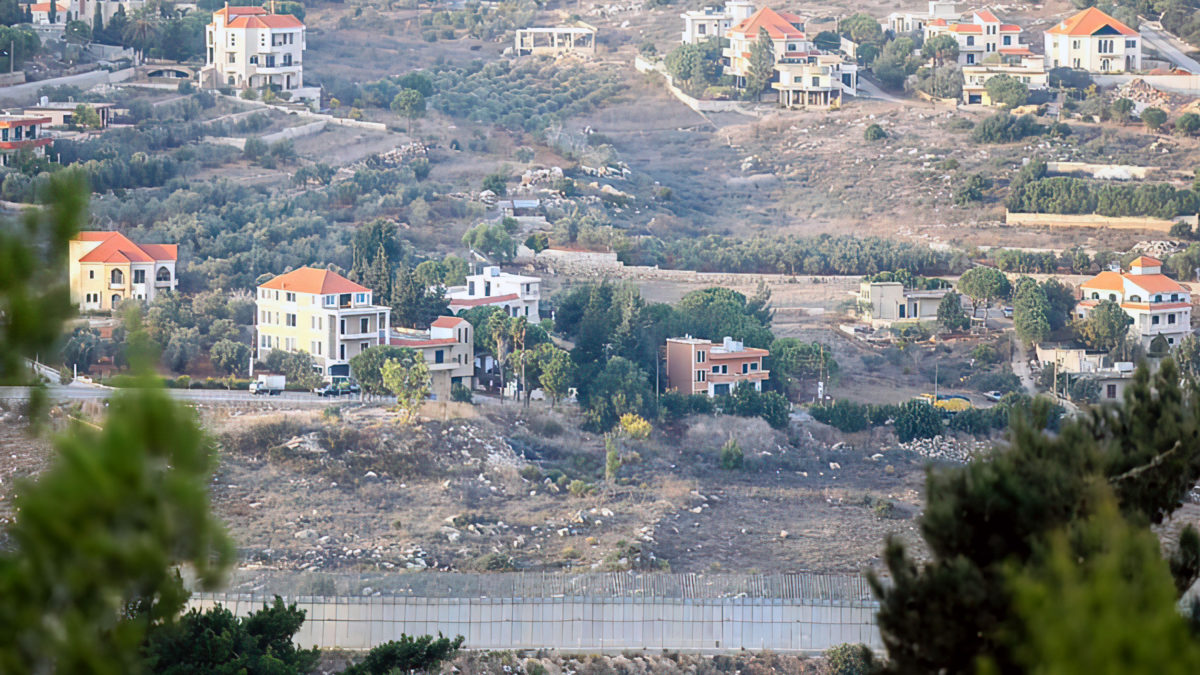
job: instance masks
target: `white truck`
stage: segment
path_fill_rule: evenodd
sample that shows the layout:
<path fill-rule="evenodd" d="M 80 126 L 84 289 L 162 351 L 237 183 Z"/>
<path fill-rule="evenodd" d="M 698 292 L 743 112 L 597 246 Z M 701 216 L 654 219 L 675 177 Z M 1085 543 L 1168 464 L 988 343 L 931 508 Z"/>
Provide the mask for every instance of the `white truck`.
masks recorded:
<path fill-rule="evenodd" d="M 273 396 L 281 394 L 285 390 L 286 380 L 285 375 L 279 375 L 259 374 L 256 381 L 250 383 L 249 388 L 250 393 L 256 395 L 268 394 Z"/>

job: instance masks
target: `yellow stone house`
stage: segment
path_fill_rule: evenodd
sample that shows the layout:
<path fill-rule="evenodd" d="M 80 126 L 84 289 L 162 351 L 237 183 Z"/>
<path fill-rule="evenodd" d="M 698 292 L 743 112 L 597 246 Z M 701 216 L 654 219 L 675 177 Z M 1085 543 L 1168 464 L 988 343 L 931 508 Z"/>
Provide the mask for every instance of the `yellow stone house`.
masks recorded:
<path fill-rule="evenodd" d="M 176 266 L 178 255 L 177 246 L 173 244 L 137 244 L 118 232 L 93 232 L 81 233 L 69 243 L 69 268 L 71 300 L 82 311 L 111 311 L 127 300 L 134 299 L 149 302 L 159 293 L 177 288 Z"/>

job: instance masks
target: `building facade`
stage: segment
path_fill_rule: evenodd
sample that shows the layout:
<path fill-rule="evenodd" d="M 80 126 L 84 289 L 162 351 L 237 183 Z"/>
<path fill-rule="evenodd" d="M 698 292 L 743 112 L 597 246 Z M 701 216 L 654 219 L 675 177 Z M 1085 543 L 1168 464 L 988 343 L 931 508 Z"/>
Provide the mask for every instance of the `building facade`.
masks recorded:
<path fill-rule="evenodd" d="M 263 8 L 253 6 L 239 7 L 227 6 L 213 13 L 211 22 L 206 29 L 206 64 L 201 71 L 201 82 L 209 86 L 259 89 L 269 87 L 288 92 L 299 98 L 311 97 L 311 92 L 305 89 L 303 83 L 302 59 L 305 48 L 305 25 L 297 18 L 289 14 L 274 14 Z"/>
<path fill-rule="evenodd" d="M 594 26 L 581 22 L 576 22 L 572 24 L 553 27 L 533 27 L 516 30 L 514 48 L 516 56 L 538 55 L 555 56 L 570 54 L 592 58 L 596 52 L 596 40 L 597 30 Z"/>
<path fill-rule="evenodd" d="M 14 155 L 23 151 L 27 151 L 38 157 L 45 156 L 45 148 L 54 141 L 42 132 L 51 122 L 50 118 L 44 116 L 28 115 L 0 115 L 0 166 L 10 166 Z"/>
<path fill-rule="evenodd" d="M 473 328 L 469 322 L 459 317 L 440 317 L 431 324 L 429 331 L 398 330 L 394 328 L 389 335 L 389 345 L 413 349 L 421 353 L 430 372 L 431 382 L 430 392 L 433 400 L 450 400 L 451 388 L 457 384 L 473 389 L 474 370 Z"/>
<path fill-rule="evenodd" d="M 124 13 L 127 17 L 136 10 L 145 6 L 147 0 L 72 0 L 74 18 L 83 21 L 91 28 L 95 29 L 95 20 L 98 12 L 104 26 L 108 26 L 114 16 L 119 13 Z"/>
<path fill-rule="evenodd" d="M 1142 255 L 1131 263 L 1129 272 L 1123 273 L 1113 270 L 1105 271 L 1080 285 L 1081 298 L 1076 309 L 1077 316 L 1083 319 L 1102 301 L 1109 300 L 1117 303 L 1134 320 L 1129 332 L 1136 335 L 1142 346 L 1148 348 L 1155 337 L 1162 334 L 1171 348 L 1192 332 L 1190 294 L 1182 285 L 1161 273 L 1162 261 Z"/>
<path fill-rule="evenodd" d="M 987 82 L 998 75 L 1007 75 L 1025 84 L 1030 91 L 1048 89 L 1048 74 L 1043 56 L 1034 54 L 1027 49 L 1023 49 L 1021 54 L 1001 54 L 999 62 L 980 65 L 962 66 L 963 79 L 963 102 L 969 104 L 995 105 L 985 87 Z"/>
<path fill-rule="evenodd" d="M 1080 69 L 1095 73 L 1117 73 L 1141 70 L 1141 42 L 1140 33 L 1094 7 L 1089 7 L 1044 32 L 1046 64 L 1051 68 L 1064 67 Z"/>
<path fill-rule="evenodd" d="M 68 127 L 74 123 L 74 117 L 78 106 L 82 105 L 95 111 L 100 119 L 100 129 L 107 128 L 114 104 L 110 103 L 57 102 L 45 100 L 44 96 L 42 101 L 37 105 L 25 108 L 22 112 L 26 116 L 48 118 L 47 126 L 56 127 Z"/>
<path fill-rule="evenodd" d="M 748 0 L 728 0 L 723 7 L 706 7 L 702 9 L 685 12 L 680 15 L 684 22 L 682 42 L 688 44 L 695 44 L 709 39 L 724 37 L 733 26 L 751 16 L 755 10 L 754 4 Z"/>
<path fill-rule="evenodd" d="M 445 290 L 450 310 L 456 314 L 475 307 L 486 306 L 500 306 L 510 317 L 523 316 L 534 323 L 541 321 L 539 310 L 541 278 L 537 277 L 518 275 L 502 272 L 498 266 L 483 267 L 480 273 L 467 276 L 465 285 L 452 287 Z"/>
<path fill-rule="evenodd" d="M 69 242 L 68 254 L 71 302 L 82 311 L 111 311 L 127 300 L 153 301 L 158 293 L 177 289 L 176 265 L 178 256 L 177 246 L 173 244 L 136 244 L 119 232 L 82 232 Z"/>
<path fill-rule="evenodd" d="M 736 24 L 725 35 L 730 44 L 723 49 L 722 55 L 725 62 L 725 71 L 734 77 L 736 86 L 743 87 L 750 72 L 751 54 L 762 30 L 766 30 L 772 42 L 774 57 L 777 64 L 781 59 L 806 55 L 814 49 L 806 38 L 803 28 L 803 20 L 797 15 L 779 12 L 765 6 Z"/>
<path fill-rule="evenodd" d="M 950 292 L 950 288 L 925 290 L 905 288 L 901 282 L 880 282 L 862 281 L 857 297 L 861 318 L 874 326 L 885 325 L 896 322 L 915 321 L 932 321 L 937 319 L 937 310 L 944 296 Z"/>
<path fill-rule="evenodd" d="M 349 376 L 349 360 L 369 348 L 383 344 L 391 329 L 390 319 L 391 307 L 373 304 L 373 291 L 331 271 L 305 267 L 275 277 L 258 287 L 256 297 L 256 359 L 263 362 L 274 349 L 292 353 L 302 351 L 308 352 L 325 377 Z"/>
<path fill-rule="evenodd" d="M 802 56 L 798 55 L 778 60 L 775 65 L 776 81 L 772 83 L 772 88 L 779 92 L 779 105 L 789 108 L 828 108 L 841 106 L 844 94 L 856 95 L 858 79 L 857 64 L 845 61 L 839 55 L 814 52 Z"/>
<path fill-rule="evenodd" d="M 963 23 L 939 19 L 928 22 L 924 27 L 924 36 L 925 40 L 942 35 L 950 35 L 957 40 L 959 48 L 958 61 L 960 65 L 969 65 L 980 64 L 993 55 L 1019 55 L 1029 52 L 1027 46 L 1021 43 L 1021 28 L 1017 25 L 1004 23 L 991 11 L 984 9 L 973 12 L 969 22 Z"/>
<path fill-rule="evenodd" d="M 747 385 L 761 391 L 762 383 L 769 379 L 769 372 L 764 368 L 763 359 L 769 355 L 769 350 L 745 347 L 741 342 L 727 337 L 719 344 L 710 341 L 687 337 L 666 339 L 666 359 L 667 387 L 687 395 L 704 393 L 710 397 L 730 394 L 738 386 Z"/>
<path fill-rule="evenodd" d="M 65 25 L 70 19 L 67 13 L 71 11 L 70 5 L 55 2 L 53 16 L 51 16 L 51 2 L 42 2 L 28 5 L 33 24 L 42 25 Z"/>
<path fill-rule="evenodd" d="M 955 3 L 942 0 L 930 0 L 927 12 L 895 12 L 888 15 L 882 23 L 882 28 L 898 36 L 914 33 L 921 33 L 928 22 L 940 19 L 948 21 L 956 20 L 960 17 L 955 7 Z"/>

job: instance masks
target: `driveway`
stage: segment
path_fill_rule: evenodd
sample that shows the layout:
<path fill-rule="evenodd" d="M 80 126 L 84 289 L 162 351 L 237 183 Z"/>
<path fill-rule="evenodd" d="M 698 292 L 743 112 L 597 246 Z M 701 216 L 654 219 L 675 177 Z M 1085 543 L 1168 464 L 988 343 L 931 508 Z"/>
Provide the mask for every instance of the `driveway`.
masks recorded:
<path fill-rule="evenodd" d="M 1190 46 L 1162 28 L 1157 22 L 1145 22 L 1140 25 L 1139 30 L 1144 41 L 1177 66 L 1189 71 L 1194 74 L 1200 74 L 1200 62 L 1186 55 L 1185 50 L 1191 51 Z"/>
<path fill-rule="evenodd" d="M 1019 378 L 1027 393 L 1032 395 L 1037 393 L 1036 384 L 1030 367 L 1027 349 L 1023 341 L 1014 337 L 1013 340 L 1013 352 L 1012 370 Z"/>

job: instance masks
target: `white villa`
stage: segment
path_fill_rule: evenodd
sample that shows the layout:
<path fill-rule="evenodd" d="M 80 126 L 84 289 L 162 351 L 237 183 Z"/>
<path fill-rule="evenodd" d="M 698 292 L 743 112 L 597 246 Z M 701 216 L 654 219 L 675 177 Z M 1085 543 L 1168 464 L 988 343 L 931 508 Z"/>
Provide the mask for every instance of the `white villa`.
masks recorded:
<path fill-rule="evenodd" d="M 1135 321 L 1129 330 L 1138 336 L 1140 343 L 1146 348 L 1157 335 L 1163 335 L 1169 345 L 1174 346 L 1184 337 L 1192 333 L 1190 295 L 1184 287 L 1161 273 L 1162 261 L 1142 255 L 1131 263 L 1129 272 L 1123 273 L 1113 270 L 1104 271 L 1080 285 L 1081 297 L 1076 309 L 1078 318 L 1085 318 L 1094 307 L 1104 300 L 1115 301 Z"/>
<path fill-rule="evenodd" d="M 498 266 L 483 267 L 481 273 L 467 276 L 465 285 L 452 287 L 445 290 L 450 309 L 455 315 L 472 308 L 482 306 L 499 306 L 511 317 L 524 316 L 532 323 L 540 322 L 539 308 L 541 279 L 538 277 L 519 275 L 502 272 Z"/>

